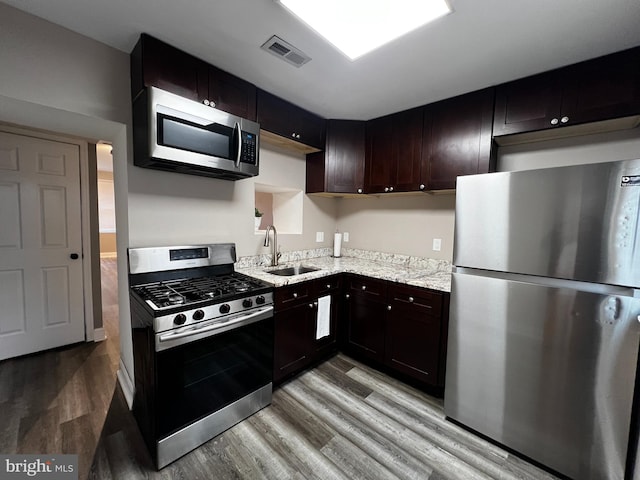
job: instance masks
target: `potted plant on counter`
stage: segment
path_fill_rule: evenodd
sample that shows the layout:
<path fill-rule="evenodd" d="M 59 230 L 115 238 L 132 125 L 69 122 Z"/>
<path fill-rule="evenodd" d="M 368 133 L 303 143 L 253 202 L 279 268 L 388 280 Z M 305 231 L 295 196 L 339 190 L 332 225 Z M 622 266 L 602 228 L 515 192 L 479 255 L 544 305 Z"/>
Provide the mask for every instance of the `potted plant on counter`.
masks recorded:
<path fill-rule="evenodd" d="M 261 218 L 263 215 L 263 213 L 258 210 L 256 206 L 255 211 L 255 219 L 254 217 L 255 225 L 255 230 L 259 230 L 259 229 L 261 222 Z"/>

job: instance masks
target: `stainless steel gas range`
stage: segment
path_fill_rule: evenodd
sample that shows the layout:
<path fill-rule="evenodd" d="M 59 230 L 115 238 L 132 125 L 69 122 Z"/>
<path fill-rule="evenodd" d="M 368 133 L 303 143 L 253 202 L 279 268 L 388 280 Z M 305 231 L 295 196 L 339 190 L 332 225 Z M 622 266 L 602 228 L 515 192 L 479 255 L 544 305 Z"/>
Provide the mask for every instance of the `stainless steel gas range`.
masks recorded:
<path fill-rule="evenodd" d="M 207 245 L 129 249 L 129 271 L 135 377 L 134 415 L 156 465 L 160 469 L 267 405 L 271 402 L 273 369 L 273 290 L 270 285 L 234 271 L 236 257 L 235 244 Z"/>

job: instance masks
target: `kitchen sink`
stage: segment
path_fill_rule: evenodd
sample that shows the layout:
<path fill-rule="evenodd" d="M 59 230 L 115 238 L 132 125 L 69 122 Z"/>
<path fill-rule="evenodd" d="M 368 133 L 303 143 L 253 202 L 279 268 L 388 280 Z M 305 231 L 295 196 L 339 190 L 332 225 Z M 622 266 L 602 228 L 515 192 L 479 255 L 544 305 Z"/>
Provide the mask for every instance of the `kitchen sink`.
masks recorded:
<path fill-rule="evenodd" d="M 275 270 L 270 270 L 266 272 L 274 275 L 285 276 L 292 276 L 301 274 L 308 273 L 320 270 L 319 268 L 310 267 L 306 266 L 299 265 L 291 267 L 287 267 Z"/>

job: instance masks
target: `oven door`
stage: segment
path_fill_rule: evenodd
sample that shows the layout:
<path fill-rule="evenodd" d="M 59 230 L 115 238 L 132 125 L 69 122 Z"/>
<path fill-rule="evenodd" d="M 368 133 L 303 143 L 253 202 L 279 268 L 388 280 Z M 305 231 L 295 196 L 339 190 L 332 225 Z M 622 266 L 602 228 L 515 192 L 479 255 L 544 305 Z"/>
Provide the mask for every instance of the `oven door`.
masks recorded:
<path fill-rule="evenodd" d="M 156 399 L 157 413 L 156 417 L 158 438 L 163 438 L 200 419 L 271 383 L 273 375 L 273 342 L 274 328 L 272 307 L 263 309 L 260 318 L 254 316 L 251 323 L 224 329 L 216 329 L 180 337 L 180 344 L 157 352 Z"/>

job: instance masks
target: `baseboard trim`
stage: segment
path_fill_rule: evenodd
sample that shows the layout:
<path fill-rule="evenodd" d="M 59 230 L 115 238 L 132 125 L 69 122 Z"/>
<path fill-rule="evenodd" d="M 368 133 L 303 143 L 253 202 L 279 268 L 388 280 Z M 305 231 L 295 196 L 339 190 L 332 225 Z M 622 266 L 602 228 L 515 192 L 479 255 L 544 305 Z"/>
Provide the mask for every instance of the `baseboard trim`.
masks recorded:
<path fill-rule="evenodd" d="M 133 405 L 134 391 L 134 386 L 133 382 L 128 373 L 121 359 L 120 362 L 120 367 L 117 374 L 118 381 L 123 392 L 129 408 L 131 410 Z"/>
<path fill-rule="evenodd" d="M 98 342 L 106 340 L 107 337 L 104 328 L 100 327 L 101 328 L 95 328 L 93 334 L 93 340 L 94 342 Z"/>

